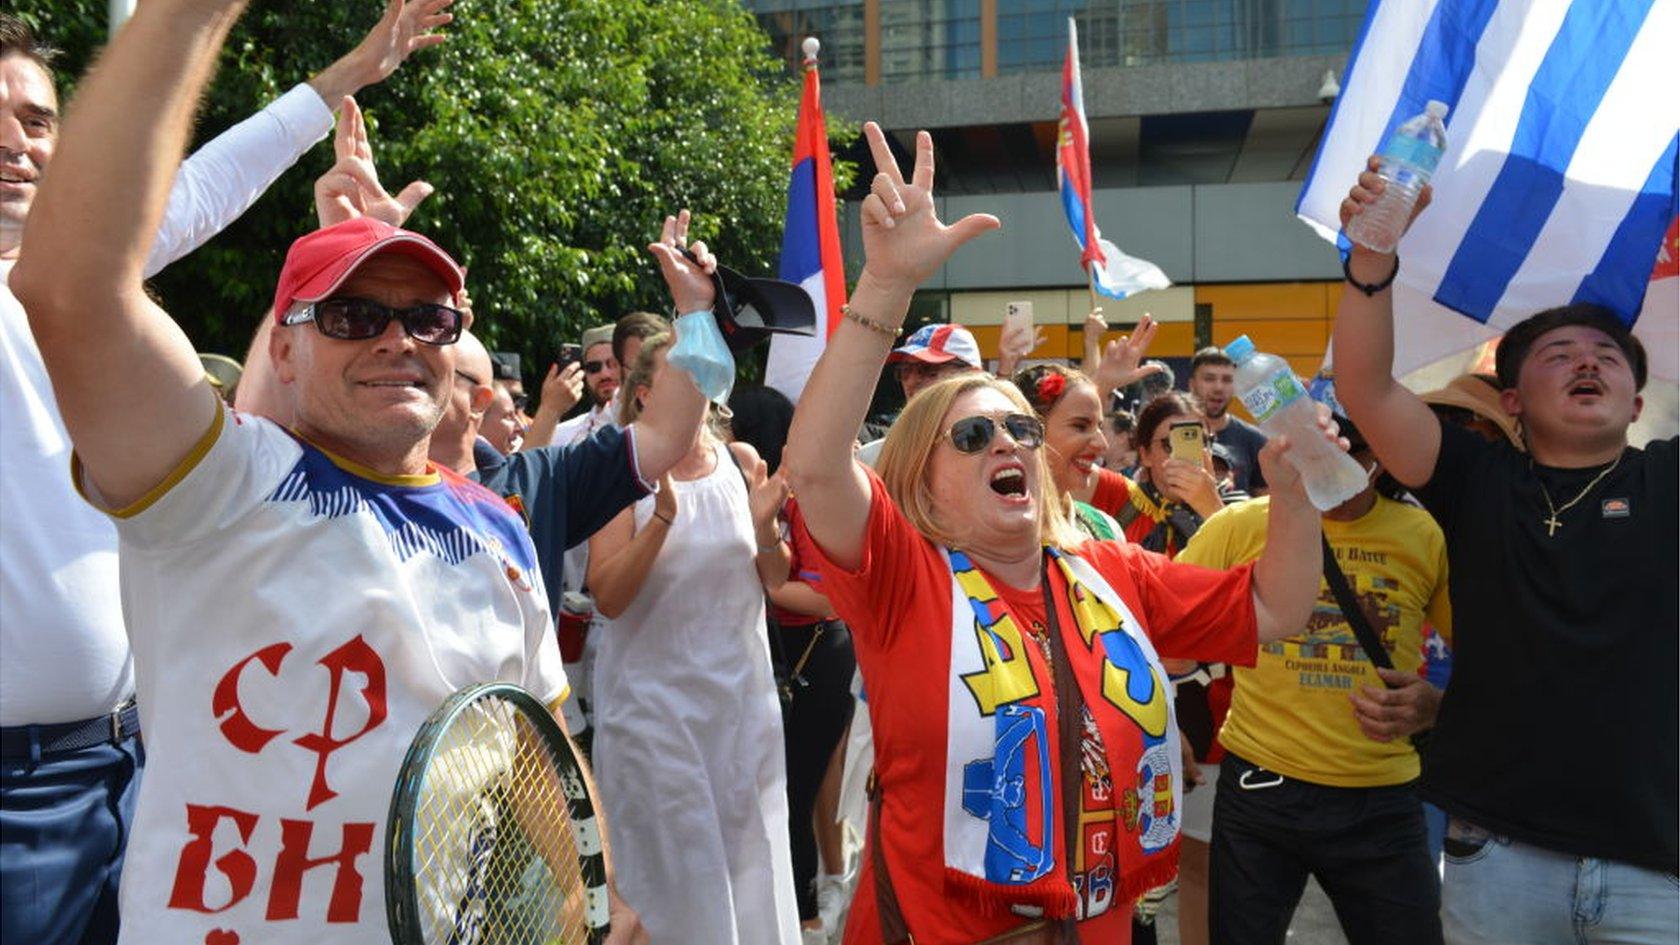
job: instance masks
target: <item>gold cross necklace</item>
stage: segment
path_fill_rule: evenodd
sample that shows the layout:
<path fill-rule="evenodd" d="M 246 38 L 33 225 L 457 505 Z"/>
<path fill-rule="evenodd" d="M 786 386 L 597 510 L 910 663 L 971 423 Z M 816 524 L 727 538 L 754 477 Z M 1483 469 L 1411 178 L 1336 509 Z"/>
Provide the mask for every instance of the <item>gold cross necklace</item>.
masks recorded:
<path fill-rule="evenodd" d="M 1612 471 L 1618 466 L 1622 453 L 1616 459 L 1589 482 L 1576 496 L 1560 507 L 1555 505 L 1542 477 L 1536 476 L 1546 503 L 1549 515 L 1541 523 L 1547 527 L 1549 538 L 1562 524 L 1558 518 L 1559 514 L 1571 508 L 1583 499 Z M 1534 464 L 1530 457 L 1530 467 L 1533 472 Z"/>

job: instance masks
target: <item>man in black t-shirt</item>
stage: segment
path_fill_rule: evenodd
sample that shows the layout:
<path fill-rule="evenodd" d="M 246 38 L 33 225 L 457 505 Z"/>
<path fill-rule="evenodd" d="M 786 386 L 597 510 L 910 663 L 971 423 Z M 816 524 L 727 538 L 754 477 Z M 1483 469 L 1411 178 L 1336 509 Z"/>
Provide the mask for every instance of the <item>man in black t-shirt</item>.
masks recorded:
<path fill-rule="evenodd" d="M 1233 456 L 1232 473 L 1236 489 L 1255 496 L 1264 495 L 1267 488 L 1258 463 L 1258 454 L 1267 441 L 1266 435 L 1256 427 L 1229 413 L 1229 407 L 1234 397 L 1234 362 L 1219 346 L 1209 346 L 1198 351 L 1192 358 L 1188 389 L 1201 405 L 1209 429 L 1213 434 L 1215 442 L 1227 448 Z"/>
<path fill-rule="evenodd" d="M 1454 670 L 1425 759 L 1422 795 L 1451 814 L 1442 900 L 1443 925 L 1448 943 L 1674 942 L 1679 937 L 1680 729 L 1677 720 L 1680 613 L 1675 582 L 1680 563 L 1676 534 L 1679 437 L 1630 448 L 1626 432 L 1641 410 L 1646 352 L 1609 309 L 1581 302 L 1538 313 L 1508 330 L 1496 355 L 1502 408 L 1516 418 L 1530 453 L 1439 422 L 1424 402 L 1391 379 L 1393 341 L 1391 280 L 1398 258 L 1354 246 L 1334 331 L 1338 397 L 1393 475 L 1411 488 L 1441 525 L 1447 541 L 1454 622 Z M 1343 225 L 1380 194 L 1381 181 L 1368 170 L 1342 206 Z"/>

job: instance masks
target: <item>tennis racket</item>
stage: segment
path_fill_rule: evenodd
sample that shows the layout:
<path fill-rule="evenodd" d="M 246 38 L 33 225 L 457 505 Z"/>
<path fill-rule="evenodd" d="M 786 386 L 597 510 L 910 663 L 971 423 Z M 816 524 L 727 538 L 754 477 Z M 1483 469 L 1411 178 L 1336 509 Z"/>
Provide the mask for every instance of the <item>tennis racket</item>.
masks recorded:
<path fill-rule="evenodd" d="M 386 904 L 393 945 L 600 945 L 608 932 L 608 902 L 604 856 L 592 798 L 575 755 L 557 723 L 534 696 L 513 684 L 488 683 L 455 692 L 420 728 L 403 762 L 392 797 L 386 843 Z"/>

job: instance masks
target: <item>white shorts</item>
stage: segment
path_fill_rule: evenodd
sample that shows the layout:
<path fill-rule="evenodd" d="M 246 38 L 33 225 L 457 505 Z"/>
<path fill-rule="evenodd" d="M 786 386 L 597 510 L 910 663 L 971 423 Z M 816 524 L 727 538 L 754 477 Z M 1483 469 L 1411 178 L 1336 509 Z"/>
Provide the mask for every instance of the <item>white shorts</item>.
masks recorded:
<path fill-rule="evenodd" d="M 1184 795 L 1181 825 L 1181 835 L 1204 843 L 1210 843 L 1216 785 L 1219 779 L 1220 763 L 1201 763 L 1200 768 L 1204 781 Z"/>

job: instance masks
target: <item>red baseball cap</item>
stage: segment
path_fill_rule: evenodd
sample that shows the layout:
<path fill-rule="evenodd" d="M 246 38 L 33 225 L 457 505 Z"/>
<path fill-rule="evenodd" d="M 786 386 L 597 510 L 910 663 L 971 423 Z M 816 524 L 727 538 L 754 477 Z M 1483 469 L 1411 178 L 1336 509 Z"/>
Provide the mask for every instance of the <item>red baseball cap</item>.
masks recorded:
<path fill-rule="evenodd" d="M 328 297 L 363 263 L 381 253 L 398 253 L 409 256 L 423 263 L 447 285 L 452 297 L 464 287 L 461 268 L 445 251 L 425 236 L 364 216 L 312 232 L 294 241 L 288 252 L 278 281 L 272 313 L 278 323 L 295 302 L 316 302 Z"/>

